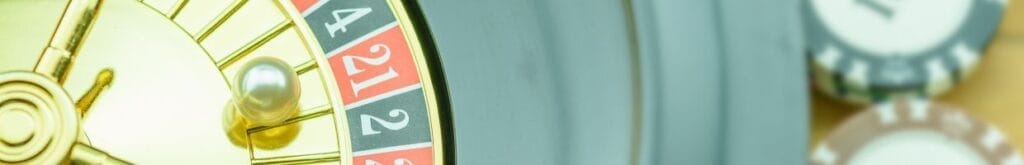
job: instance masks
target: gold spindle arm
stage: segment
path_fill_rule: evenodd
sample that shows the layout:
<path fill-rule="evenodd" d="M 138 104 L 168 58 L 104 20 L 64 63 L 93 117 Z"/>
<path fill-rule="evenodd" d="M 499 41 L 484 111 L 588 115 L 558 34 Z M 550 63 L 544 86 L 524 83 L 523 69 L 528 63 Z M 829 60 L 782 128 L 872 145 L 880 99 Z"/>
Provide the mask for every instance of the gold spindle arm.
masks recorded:
<path fill-rule="evenodd" d="M 92 26 L 102 0 L 71 0 L 68 5 L 61 18 L 48 45 L 43 51 L 33 70 L 39 73 L 50 77 L 59 83 L 63 83 L 72 64 L 76 55 L 78 48 Z"/>
<path fill-rule="evenodd" d="M 115 157 L 105 152 L 91 146 L 81 143 L 76 143 L 72 148 L 71 154 L 71 158 L 72 164 L 83 164 L 106 165 L 128 165 L 132 163 L 130 163 L 124 160 Z"/>

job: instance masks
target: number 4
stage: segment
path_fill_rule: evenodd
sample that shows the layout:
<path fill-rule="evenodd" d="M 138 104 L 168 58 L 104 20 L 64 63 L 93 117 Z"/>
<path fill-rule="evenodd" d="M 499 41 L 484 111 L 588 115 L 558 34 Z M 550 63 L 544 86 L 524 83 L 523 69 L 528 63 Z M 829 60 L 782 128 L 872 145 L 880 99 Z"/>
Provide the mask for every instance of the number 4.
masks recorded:
<path fill-rule="evenodd" d="M 336 32 L 340 30 L 343 33 L 347 31 L 347 25 L 372 12 L 372 8 L 367 7 L 365 8 L 341 9 L 332 11 L 332 15 L 334 16 L 335 22 L 333 24 L 325 22 L 325 26 L 329 33 L 332 38 L 334 38 Z M 341 14 L 343 13 L 352 13 L 342 18 Z"/>

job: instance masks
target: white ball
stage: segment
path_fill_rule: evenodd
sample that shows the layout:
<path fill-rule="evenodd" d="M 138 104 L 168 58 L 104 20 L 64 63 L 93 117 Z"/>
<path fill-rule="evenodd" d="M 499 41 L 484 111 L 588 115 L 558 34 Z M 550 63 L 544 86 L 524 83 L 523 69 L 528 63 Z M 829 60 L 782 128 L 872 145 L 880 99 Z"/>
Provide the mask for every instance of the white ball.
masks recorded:
<path fill-rule="evenodd" d="M 258 57 L 246 63 L 237 74 L 236 80 L 236 84 L 233 89 L 235 104 L 241 115 L 252 124 L 257 125 L 270 125 L 282 122 L 298 112 L 298 105 L 300 94 L 300 90 L 298 77 L 292 67 L 283 61 L 270 57 Z"/>

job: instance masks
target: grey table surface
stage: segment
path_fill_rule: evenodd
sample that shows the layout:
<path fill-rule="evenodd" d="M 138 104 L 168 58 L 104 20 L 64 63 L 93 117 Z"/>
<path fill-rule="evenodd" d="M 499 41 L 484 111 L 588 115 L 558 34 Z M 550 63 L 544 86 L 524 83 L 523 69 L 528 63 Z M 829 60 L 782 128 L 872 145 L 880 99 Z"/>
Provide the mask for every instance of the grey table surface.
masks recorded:
<path fill-rule="evenodd" d="M 807 137 L 808 95 L 797 5 L 798 0 L 633 0 L 419 0 L 441 57 L 450 90 L 458 164 L 629 164 L 635 161 L 640 164 L 801 164 L 805 162 Z M 632 138 L 639 131 L 639 139 Z"/>

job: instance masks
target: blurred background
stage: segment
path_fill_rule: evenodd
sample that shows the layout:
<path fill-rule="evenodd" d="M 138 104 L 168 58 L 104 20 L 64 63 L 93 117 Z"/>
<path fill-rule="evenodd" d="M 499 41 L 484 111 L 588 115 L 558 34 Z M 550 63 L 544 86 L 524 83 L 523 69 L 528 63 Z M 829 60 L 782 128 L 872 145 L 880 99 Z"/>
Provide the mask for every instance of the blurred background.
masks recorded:
<path fill-rule="evenodd" d="M 805 164 L 816 145 L 847 119 L 871 106 L 852 104 L 823 94 L 813 87 L 810 72 L 805 12 L 801 10 L 802 0 L 752 0 L 521 0 L 515 1 L 493 0 L 431 0 L 419 2 L 440 53 L 451 96 L 458 162 L 467 164 Z M 1023 96 L 1024 42 L 1024 3 L 1006 1 L 1002 17 L 980 19 L 1001 19 L 992 39 L 983 49 L 972 74 L 932 100 L 962 108 L 966 113 L 1000 128 L 1014 148 L 1024 150 L 1024 112 L 1016 108 L 1024 106 Z"/>

